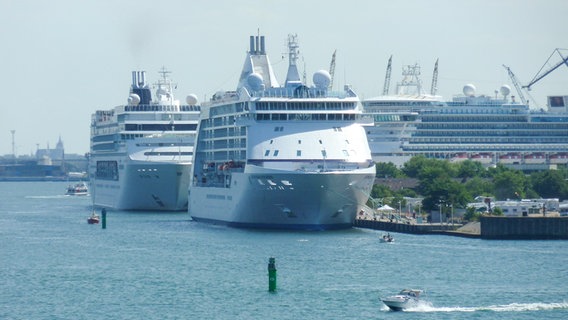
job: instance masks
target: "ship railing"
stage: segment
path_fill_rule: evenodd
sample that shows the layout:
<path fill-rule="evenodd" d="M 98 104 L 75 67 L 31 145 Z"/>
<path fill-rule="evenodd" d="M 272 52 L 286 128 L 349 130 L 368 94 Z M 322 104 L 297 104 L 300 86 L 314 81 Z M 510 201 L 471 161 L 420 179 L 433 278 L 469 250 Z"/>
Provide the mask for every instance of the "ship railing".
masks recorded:
<path fill-rule="evenodd" d="M 122 106 L 120 111 L 127 112 L 171 112 L 190 111 L 201 112 L 201 107 L 197 105 L 165 105 L 157 104 L 155 105 L 135 105 L 137 106 L 130 105 Z"/>
<path fill-rule="evenodd" d="M 354 98 L 353 96 L 347 92 L 343 91 L 336 91 L 320 90 L 313 88 L 304 87 L 290 88 L 273 88 L 267 89 L 263 91 L 256 91 L 252 92 L 252 97 L 269 98 L 310 98 L 314 99 L 321 98 L 335 98 L 344 99 L 349 97 Z"/>

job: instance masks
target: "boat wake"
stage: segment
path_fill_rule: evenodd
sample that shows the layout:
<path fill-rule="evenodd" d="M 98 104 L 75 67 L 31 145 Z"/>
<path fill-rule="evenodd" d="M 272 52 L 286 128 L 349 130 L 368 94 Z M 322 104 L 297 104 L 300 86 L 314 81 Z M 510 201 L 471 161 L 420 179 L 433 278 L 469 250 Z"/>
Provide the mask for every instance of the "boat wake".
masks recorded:
<path fill-rule="evenodd" d="M 482 311 L 505 312 L 516 312 L 537 311 L 561 309 L 568 309 L 568 302 L 564 301 L 565 302 L 553 303 L 515 303 L 503 305 L 480 306 L 476 307 L 435 307 L 427 302 L 422 302 L 415 307 L 404 310 L 407 312 L 473 312 Z"/>
<path fill-rule="evenodd" d="M 59 199 L 68 198 L 69 196 L 70 195 L 66 195 L 62 194 L 63 195 L 58 195 L 40 196 L 25 196 L 25 198 L 30 199 Z"/>

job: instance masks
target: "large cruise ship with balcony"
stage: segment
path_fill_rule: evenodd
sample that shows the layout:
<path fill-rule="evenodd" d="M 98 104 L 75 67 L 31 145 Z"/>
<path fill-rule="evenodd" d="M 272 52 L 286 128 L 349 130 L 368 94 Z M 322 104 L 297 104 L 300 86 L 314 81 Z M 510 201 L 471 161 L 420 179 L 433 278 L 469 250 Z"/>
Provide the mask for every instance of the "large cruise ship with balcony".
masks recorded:
<path fill-rule="evenodd" d="M 90 190 L 94 206 L 123 210 L 166 211 L 187 211 L 187 189 L 189 185 L 189 175 L 192 161 L 200 109 L 195 95 L 188 95 L 185 105 L 174 99 L 173 92 L 174 85 L 168 77 L 169 72 L 162 68 L 162 78 L 154 85 L 156 94 L 152 98 L 151 87 L 146 81 L 145 71 L 132 71 L 132 83 L 127 105 L 121 105 L 108 110 L 98 110 L 91 117 L 91 135 L 89 163 Z"/>
<path fill-rule="evenodd" d="M 419 155 L 456 161 L 471 159 L 487 165 L 503 164 L 523 169 L 541 169 L 556 165 L 568 165 L 568 96 L 560 96 L 548 97 L 547 109 L 533 109 L 513 96 L 509 85 L 504 85 L 496 91 L 494 96 L 476 94 L 476 87 L 471 84 L 464 85 L 463 94 L 454 96 L 451 101 L 445 101 L 439 96 L 425 94 L 420 85 L 420 81 L 415 77 L 420 73 L 402 72 L 406 76 L 412 74 L 414 80 L 400 82 L 406 86 L 413 86 L 418 89 L 409 94 L 407 90 L 397 90 L 398 94 L 375 97 L 363 101 L 365 116 L 374 119 L 374 127 L 366 129 L 373 158 L 376 162 L 391 162 L 399 166 L 414 156 Z"/>
<path fill-rule="evenodd" d="M 265 51 L 264 36 L 253 36 L 236 91 L 217 92 L 208 103 L 204 103 L 200 123 L 189 192 L 189 212 L 193 220 L 222 224 L 236 227 L 317 230 L 350 228 L 360 207 L 366 203 L 374 181 L 375 171 L 361 118 L 361 109 L 359 97 L 347 85 L 342 92 L 332 92 L 329 87 L 331 79 L 327 70 L 314 73 L 313 86 L 308 86 L 301 80 L 296 64 L 299 52 L 296 35 L 288 38 L 289 60 L 288 71 L 284 86 L 279 85 Z"/>

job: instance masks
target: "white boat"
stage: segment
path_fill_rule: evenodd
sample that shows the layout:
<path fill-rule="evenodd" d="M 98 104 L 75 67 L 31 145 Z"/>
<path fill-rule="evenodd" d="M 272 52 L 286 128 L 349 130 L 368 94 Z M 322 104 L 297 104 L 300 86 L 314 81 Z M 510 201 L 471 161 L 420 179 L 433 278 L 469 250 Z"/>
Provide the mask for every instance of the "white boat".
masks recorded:
<path fill-rule="evenodd" d="M 132 71 L 132 84 L 127 105 L 121 105 L 109 110 L 99 110 L 92 115 L 91 128 L 91 147 L 89 161 L 89 172 L 94 206 L 125 210 L 145 210 L 178 211 L 187 210 L 187 191 L 200 108 L 194 95 L 189 95 L 185 105 L 174 99 L 173 92 L 174 85 L 168 77 L 169 72 L 162 68 L 162 79 L 155 84 L 156 94 L 152 97 L 150 85 L 146 81 L 145 71 Z"/>
<path fill-rule="evenodd" d="M 86 183 L 84 182 L 80 182 L 78 183 L 69 185 L 66 190 L 66 195 L 88 195 L 88 188 Z"/>
<path fill-rule="evenodd" d="M 309 87 L 302 82 L 296 64 L 299 52 L 296 36 L 289 36 L 289 64 L 287 77 L 284 86 L 279 85 L 265 51 L 264 36 L 251 36 L 250 46 L 236 91 L 217 92 L 209 103 L 204 104 L 200 123 L 191 183 L 189 189 L 189 213 L 194 220 L 244 227 L 291 229 L 327 229 L 350 228 L 360 207 L 367 201 L 374 181 L 375 171 L 364 129 L 360 120 L 361 110 L 359 98 L 347 85 L 342 92 L 332 92 L 329 88 L 331 78 L 327 71 L 317 71 L 313 78 L 314 86 Z"/>
<path fill-rule="evenodd" d="M 394 237 L 393 237 L 389 234 L 385 234 L 387 235 L 383 235 L 380 239 L 380 242 L 383 243 L 390 243 L 394 242 Z"/>
<path fill-rule="evenodd" d="M 396 295 L 386 297 L 381 299 L 382 302 L 389 307 L 392 311 L 400 311 L 418 306 L 420 300 L 420 296 L 423 291 L 415 289 L 403 289 Z"/>

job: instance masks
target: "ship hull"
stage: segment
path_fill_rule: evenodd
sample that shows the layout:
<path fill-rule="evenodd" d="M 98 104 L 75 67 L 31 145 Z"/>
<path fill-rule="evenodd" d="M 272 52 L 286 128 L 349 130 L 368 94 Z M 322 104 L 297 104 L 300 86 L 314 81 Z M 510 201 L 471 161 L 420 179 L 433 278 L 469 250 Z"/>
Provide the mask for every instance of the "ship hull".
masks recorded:
<path fill-rule="evenodd" d="M 350 228 L 360 207 L 367 202 L 374 178 L 374 167 L 351 171 L 298 173 L 294 172 L 261 170 L 245 173 L 234 173 L 231 177 L 230 187 L 218 188 L 192 186 L 189 193 L 189 212 L 194 220 L 226 225 L 234 227 L 276 229 L 323 230 Z"/>
<path fill-rule="evenodd" d="M 94 190 L 92 194 L 95 206 L 104 207 L 119 210 L 168 211 L 182 211 L 187 209 L 187 189 L 189 185 L 189 174 L 191 167 L 191 163 L 167 163 L 145 162 L 136 161 L 125 164 L 123 169 L 119 169 L 119 180 L 108 180 L 94 179 Z"/>

